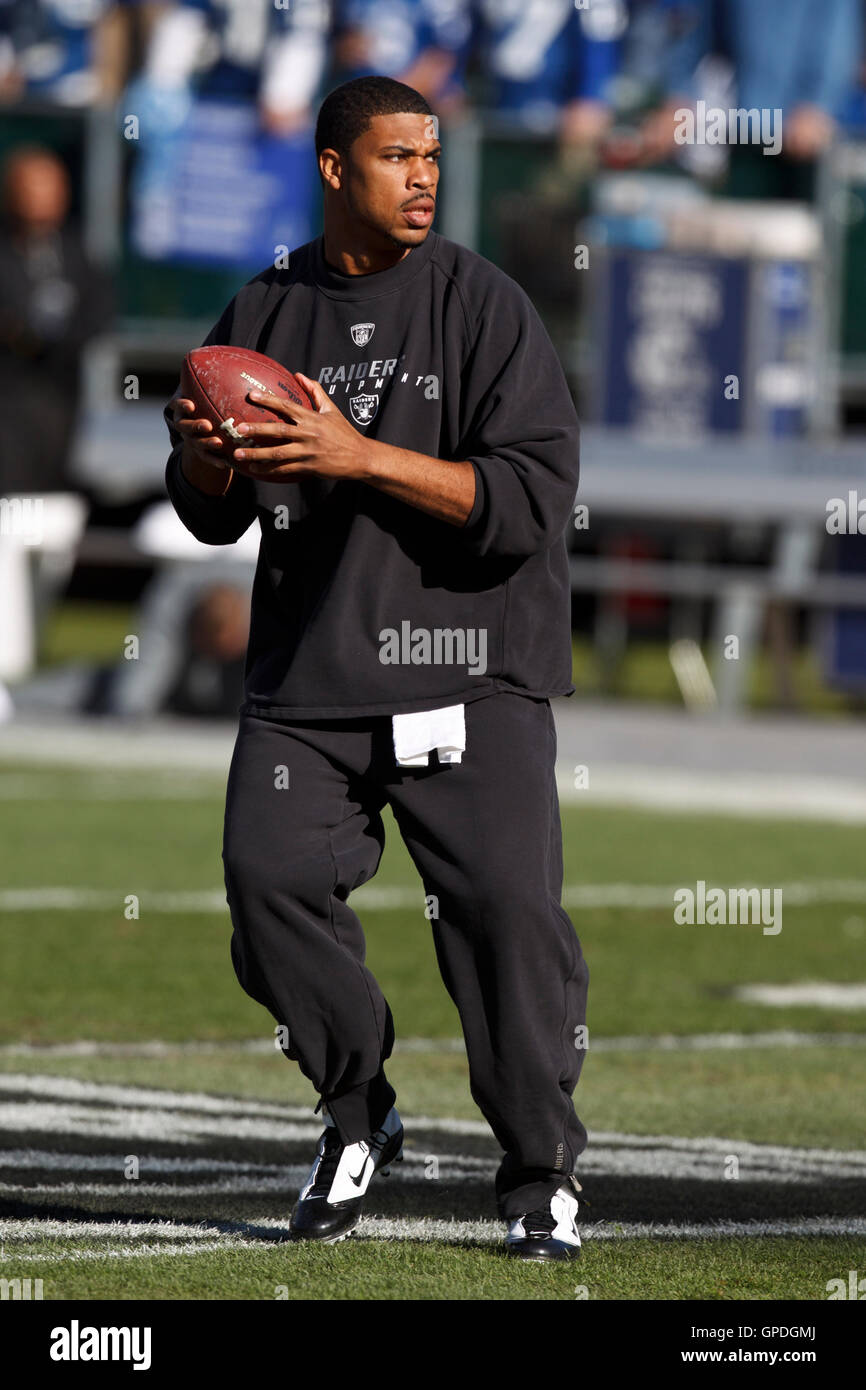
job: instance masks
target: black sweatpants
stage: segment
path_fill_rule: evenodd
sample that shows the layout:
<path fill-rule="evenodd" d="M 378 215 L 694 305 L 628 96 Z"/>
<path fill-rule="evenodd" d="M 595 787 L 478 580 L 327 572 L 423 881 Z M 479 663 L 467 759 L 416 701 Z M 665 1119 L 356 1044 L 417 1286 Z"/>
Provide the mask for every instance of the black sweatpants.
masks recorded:
<path fill-rule="evenodd" d="M 434 752 L 427 768 L 400 768 L 395 763 L 390 716 L 283 723 L 243 714 L 228 781 L 223 859 L 233 927 L 232 960 L 242 987 L 288 1029 L 287 1051 L 325 1100 L 344 1144 L 365 1138 L 380 1125 L 396 1097 L 383 1069 L 395 1039 L 391 1011 L 366 961 L 362 923 L 345 899 L 376 873 L 385 842 L 381 810 L 388 803 L 430 898 L 431 926 L 441 976 L 459 1012 L 466 1043 L 472 1095 L 505 1153 L 495 1181 L 499 1212 L 508 1219 L 539 1206 L 572 1170 L 588 1139 L 571 1100 L 581 1070 L 588 972 L 573 925 L 560 903 L 562 880 L 561 828 L 554 772 L 556 737 L 550 702 L 502 692 L 465 705 L 467 747 L 460 764 L 439 765 Z"/>

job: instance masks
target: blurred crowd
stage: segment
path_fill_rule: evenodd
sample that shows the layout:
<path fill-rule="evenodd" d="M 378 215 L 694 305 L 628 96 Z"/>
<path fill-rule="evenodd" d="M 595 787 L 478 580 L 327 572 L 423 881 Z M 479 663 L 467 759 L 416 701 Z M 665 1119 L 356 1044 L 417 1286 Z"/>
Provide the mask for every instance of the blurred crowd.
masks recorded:
<path fill-rule="evenodd" d="M 672 138 L 670 108 L 718 77 L 718 62 L 727 64 L 741 105 L 783 109 L 788 123 L 789 153 L 809 159 L 830 140 L 836 123 L 859 123 L 862 117 L 863 0 L 170 0 L 0 0 L 0 99 L 8 103 L 30 98 L 69 107 L 125 101 L 130 110 L 167 118 L 192 97 L 248 99 L 257 104 L 264 126 L 279 134 L 306 126 L 323 94 L 342 81 L 368 72 L 389 75 L 418 88 L 444 117 L 469 103 L 529 128 L 558 130 L 566 143 L 609 147 L 620 160 L 650 161 L 669 151 Z M 617 112 L 637 106 L 655 112 L 625 140 L 612 137 Z"/>

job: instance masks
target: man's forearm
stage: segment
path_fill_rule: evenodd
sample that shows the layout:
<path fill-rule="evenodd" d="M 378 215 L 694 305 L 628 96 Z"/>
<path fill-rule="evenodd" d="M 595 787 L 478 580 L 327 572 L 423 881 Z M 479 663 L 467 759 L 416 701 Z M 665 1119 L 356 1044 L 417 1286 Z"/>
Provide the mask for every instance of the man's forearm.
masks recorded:
<path fill-rule="evenodd" d="M 370 485 L 449 524 L 459 527 L 465 525 L 474 505 L 476 485 L 474 468 L 469 461 L 449 461 L 371 440 L 364 480 Z"/>

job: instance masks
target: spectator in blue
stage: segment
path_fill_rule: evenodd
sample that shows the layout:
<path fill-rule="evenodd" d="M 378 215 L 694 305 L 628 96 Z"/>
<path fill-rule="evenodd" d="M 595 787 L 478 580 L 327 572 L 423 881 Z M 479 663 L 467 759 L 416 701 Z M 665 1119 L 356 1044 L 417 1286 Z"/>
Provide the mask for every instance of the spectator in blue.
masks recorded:
<path fill-rule="evenodd" d="M 263 127 L 273 135 L 290 136 L 309 125 L 325 66 L 330 0 L 292 0 L 287 6 L 270 0 L 176 0 L 155 27 L 147 58 L 144 81 L 138 101 L 141 108 L 165 113 L 169 125 L 174 110 L 179 121 L 185 108 L 181 97 L 257 102 Z"/>
<path fill-rule="evenodd" d="M 421 91 L 438 115 L 455 112 L 463 104 L 465 72 L 472 30 L 472 18 L 468 0 L 333 0 L 332 60 L 331 86 L 370 74 L 391 77 Z"/>
<path fill-rule="evenodd" d="M 11 102 L 27 96 L 70 108 L 109 103 L 118 97 L 128 76 L 134 28 L 144 31 L 160 6 L 150 0 L 0 0 L 0 101 Z"/>
<path fill-rule="evenodd" d="M 728 193 L 743 197 L 812 196 L 815 162 L 832 141 L 855 86 L 862 57 L 863 25 L 862 0 L 655 0 L 668 22 L 669 45 L 666 63 L 664 104 L 644 129 L 644 157 L 648 162 L 671 156 L 675 150 L 676 113 L 700 97 L 702 62 L 712 54 L 728 59 L 733 71 L 735 107 L 782 112 L 782 145 L 780 158 L 764 158 L 759 144 L 732 144 Z"/>
<path fill-rule="evenodd" d="M 564 144 L 595 147 L 601 142 L 610 124 L 612 109 L 612 83 L 619 69 L 622 41 L 629 20 L 626 0 L 549 0 L 541 7 L 515 0 L 476 0 L 475 32 L 489 89 L 486 105 L 504 120 L 544 132 L 557 133 Z"/>

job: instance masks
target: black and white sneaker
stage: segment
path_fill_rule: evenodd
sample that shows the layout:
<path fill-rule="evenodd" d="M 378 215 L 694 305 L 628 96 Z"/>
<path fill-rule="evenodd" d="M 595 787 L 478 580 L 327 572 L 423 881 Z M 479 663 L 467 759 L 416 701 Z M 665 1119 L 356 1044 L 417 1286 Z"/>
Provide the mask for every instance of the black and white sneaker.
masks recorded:
<path fill-rule="evenodd" d="M 392 1107 L 381 1128 L 368 1139 L 344 1146 L 333 1121 L 325 1115 L 326 1127 L 320 1138 L 312 1168 L 292 1214 L 290 1232 L 292 1239 L 311 1239 L 331 1243 L 347 1238 L 361 1217 L 365 1194 L 374 1173 L 389 1174 L 391 1162 L 402 1160 L 403 1128 L 397 1109 Z"/>
<path fill-rule="evenodd" d="M 505 1239 L 505 1250 L 508 1255 L 531 1261 L 569 1260 L 580 1256 L 581 1243 L 577 1222 L 578 1201 L 575 1192 L 582 1190 L 573 1176 L 553 1194 L 548 1205 L 523 1215 L 511 1221 Z"/>

